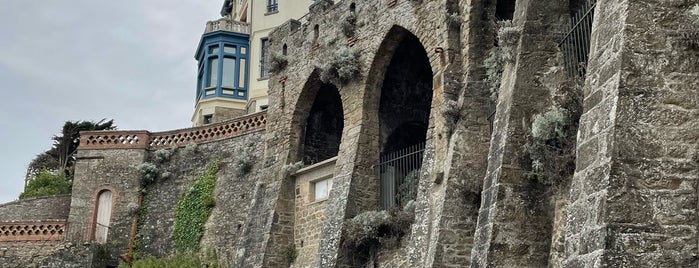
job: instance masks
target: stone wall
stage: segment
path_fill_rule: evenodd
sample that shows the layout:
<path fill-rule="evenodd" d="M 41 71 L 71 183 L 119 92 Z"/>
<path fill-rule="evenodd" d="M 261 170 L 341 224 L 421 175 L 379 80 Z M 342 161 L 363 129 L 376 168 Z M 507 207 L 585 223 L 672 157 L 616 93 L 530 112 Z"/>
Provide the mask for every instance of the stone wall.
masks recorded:
<path fill-rule="evenodd" d="M 0 222 L 27 221 L 58 220 L 66 220 L 69 215 L 71 195 L 57 195 L 53 196 L 37 197 L 24 199 L 2 204 L 0 204 Z"/>
<path fill-rule="evenodd" d="M 175 214 L 178 203 L 192 183 L 206 170 L 207 165 L 217 159 L 221 160 L 214 195 L 216 205 L 205 227 L 205 232 L 201 242 L 204 253 L 216 253 L 223 266 L 230 266 L 234 260 L 239 238 L 247 219 L 250 205 L 262 161 L 262 132 L 255 132 L 229 139 L 200 144 L 193 150 L 184 148 L 164 149 L 172 152 L 169 159 L 157 165 L 160 174 L 168 173 L 167 178 L 163 177 L 147 187 L 144 202 L 146 214 L 140 225 L 138 243 L 142 245 L 140 255 L 162 257 L 177 253 L 173 238 L 174 232 Z M 252 171 L 247 174 L 239 174 L 237 167 L 242 158 L 248 158 L 252 165 Z M 154 162 L 151 151 L 146 161 Z"/>
<path fill-rule="evenodd" d="M 62 245 L 62 241 L 27 241 L 25 242 L 0 242 L 0 267 L 3 268 L 30 267 L 39 267 L 39 264 L 43 259 L 57 251 Z"/>
<path fill-rule="evenodd" d="M 334 158 L 309 167 L 305 167 L 294 174 L 295 180 L 295 201 L 294 236 L 294 248 L 298 251 L 298 256 L 293 265 L 298 268 L 303 267 L 315 267 L 318 257 L 321 227 L 325 217 L 326 203 L 327 199 L 319 199 L 314 196 L 314 182 L 324 179 L 328 179 L 333 180 L 333 174 L 335 163 Z"/>
<path fill-rule="evenodd" d="M 75 244 L 80 244 L 95 241 L 95 229 L 98 195 L 103 191 L 107 190 L 112 192 L 112 205 L 109 229 L 107 238 L 105 259 L 109 260 L 110 266 L 118 263 L 119 256 L 127 252 L 133 234 L 132 229 L 139 203 L 140 189 L 140 175 L 137 167 L 145 161 L 147 152 L 143 149 L 98 149 L 96 150 L 78 150 L 73 187 L 70 213 L 68 218 L 66 240 Z"/>

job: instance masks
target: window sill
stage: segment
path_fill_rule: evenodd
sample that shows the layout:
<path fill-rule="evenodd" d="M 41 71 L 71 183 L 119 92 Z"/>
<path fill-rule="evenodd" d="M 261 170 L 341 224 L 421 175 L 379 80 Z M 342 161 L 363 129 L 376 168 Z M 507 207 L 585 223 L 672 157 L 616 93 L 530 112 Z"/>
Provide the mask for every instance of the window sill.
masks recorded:
<path fill-rule="evenodd" d="M 263 76 L 265 77 L 261 77 L 256 80 L 258 81 L 262 81 L 267 80 L 271 77 L 267 76 Z"/>
<path fill-rule="evenodd" d="M 328 200 L 330 198 L 323 198 L 325 199 L 321 199 L 312 201 L 306 205 L 312 205 L 320 203 L 322 203 Z"/>
<path fill-rule="evenodd" d="M 273 10 L 275 11 L 269 11 L 264 14 L 266 16 L 276 14 L 280 12 L 277 10 Z"/>

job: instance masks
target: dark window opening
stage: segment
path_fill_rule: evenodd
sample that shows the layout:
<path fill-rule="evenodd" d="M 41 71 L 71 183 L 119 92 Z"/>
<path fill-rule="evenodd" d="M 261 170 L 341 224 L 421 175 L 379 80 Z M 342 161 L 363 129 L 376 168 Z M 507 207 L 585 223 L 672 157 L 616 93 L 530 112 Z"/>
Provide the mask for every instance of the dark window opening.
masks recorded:
<path fill-rule="evenodd" d="M 203 120 L 204 118 L 203 122 L 204 120 L 204 124 L 208 124 L 212 123 L 212 119 L 213 115 L 209 114 L 210 115 L 204 115 Z"/>
<path fill-rule="evenodd" d="M 313 164 L 337 156 L 339 151 L 340 142 L 344 125 L 344 118 L 340 96 L 337 88 L 331 84 L 322 84 L 319 89 L 312 106 L 306 121 L 302 160 L 306 164 Z"/>
<path fill-rule="evenodd" d="M 287 54 L 287 44 L 283 44 L 282 51 L 282 53 L 285 57 Z"/>
<path fill-rule="evenodd" d="M 317 42 L 319 35 L 319 25 L 316 24 L 314 27 L 313 46 L 314 45 L 318 44 L 317 43 Z"/>
<path fill-rule="evenodd" d="M 515 6 L 515 0 L 498 0 L 496 4 L 496 19 L 499 20 L 512 20 L 514 16 Z"/>
<path fill-rule="evenodd" d="M 277 12 L 278 10 L 278 0 L 268 0 L 267 3 L 267 13 Z"/>

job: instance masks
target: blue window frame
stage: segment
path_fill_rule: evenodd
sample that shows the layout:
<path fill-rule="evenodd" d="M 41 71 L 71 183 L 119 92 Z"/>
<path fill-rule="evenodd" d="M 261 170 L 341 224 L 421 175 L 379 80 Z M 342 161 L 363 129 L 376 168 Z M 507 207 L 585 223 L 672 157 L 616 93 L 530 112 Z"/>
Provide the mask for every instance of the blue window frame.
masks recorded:
<path fill-rule="evenodd" d="M 246 35 L 242 38 L 238 36 L 231 36 L 227 33 L 215 32 L 209 35 L 204 35 L 196 56 L 199 62 L 199 66 L 197 80 L 197 93 L 196 100 L 219 97 L 247 100 L 248 94 L 247 86 L 248 84 L 248 78 L 246 74 L 248 73 L 248 36 Z"/>

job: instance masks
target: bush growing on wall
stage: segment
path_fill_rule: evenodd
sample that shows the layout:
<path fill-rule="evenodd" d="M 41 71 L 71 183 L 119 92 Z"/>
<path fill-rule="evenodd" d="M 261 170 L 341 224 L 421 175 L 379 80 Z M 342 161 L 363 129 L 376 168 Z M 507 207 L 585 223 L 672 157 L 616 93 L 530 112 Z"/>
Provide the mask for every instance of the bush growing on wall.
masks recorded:
<path fill-rule="evenodd" d="M 275 73 L 277 73 L 285 68 L 288 64 L 288 57 L 284 55 L 276 53 L 272 53 L 270 57 L 270 72 Z"/>
<path fill-rule="evenodd" d="M 138 168 L 140 175 L 140 183 L 142 187 L 145 187 L 155 182 L 159 177 L 159 170 L 155 164 L 147 162 L 145 162 L 138 166 Z"/>
<path fill-rule="evenodd" d="M 172 150 L 164 149 L 159 149 L 153 153 L 153 161 L 156 163 L 161 164 L 168 161 L 169 160 L 171 156 L 173 151 Z"/>
<path fill-rule="evenodd" d="M 359 59 L 359 53 L 357 49 L 353 47 L 343 47 L 335 52 L 331 58 L 326 63 L 322 65 L 320 76 L 321 80 L 326 83 L 336 80 L 342 84 L 345 84 L 356 77 L 359 73 L 360 64 Z"/>
<path fill-rule="evenodd" d="M 341 27 L 342 32 L 344 36 L 349 38 L 350 37 L 354 36 L 354 35 L 356 28 L 356 24 L 357 18 L 355 13 L 350 11 L 348 11 L 342 15 L 340 19 Z"/>
<path fill-rule="evenodd" d="M 408 202 L 403 209 L 393 208 L 388 211 L 366 211 L 359 214 L 352 218 L 345 221 L 343 231 L 343 245 L 348 248 L 361 252 L 366 253 L 379 246 L 390 248 L 399 244 L 399 239 L 409 232 L 410 226 L 414 220 L 414 207 L 413 202 Z"/>
<path fill-rule="evenodd" d="M 219 160 L 217 159 L 208 165 L 206 169 L 199 177 L 196 181 L 194 181 L 187 191 L 184 197 L 179 200 L 175 213 L 175 224 L 174 237 L 176 248 L 181 252 L 198 251 L 200 240 L 204 232 L 204 226 L 212 212 L 215 204 L 214 195 L 214 189 L 219 168 Z"/>
<path fill-rule="evenodd" d="M 193 253 L 186 253 L 184 254 L 179 254 L 172 257 L 166 258 L 156 258 L 150 257 L 139 260 L 134 261 L 131 266 L 131 268 L 177 268 L 181 267 L 192 268 L 217 268 L 219 264 L 215 261 L 203 260 L 197 255 Z M 130 267 L 124 263 L 123 263 L 118 268 L 125 268 Z"/>
<path fill-rule="evenodd" d="M 399 206 L 405 208 L 407 204 L 411 201 L 415 200 L 417 196 L 419 179 L 420 173 L 419 175 L 419 170 L 414 170 L 409 172 L 401 184 L 398 189 L 397 197 L 399 201 Z"/>
<path fill-rule="evenodd" d="M 489 87 L 492 100 L 497 100 L 498 91 L 500 86 L 505 63 L 514 63 L 517 44 L 521 35 L 522 28 L 515 26 L 511 20 L 505 20 L 496 22 L 497 38 L 498 46 L 493 47 L 490 51 L 488 56 L 484 61 L 484 65 L 487 77 L 485 80 Z"/>

